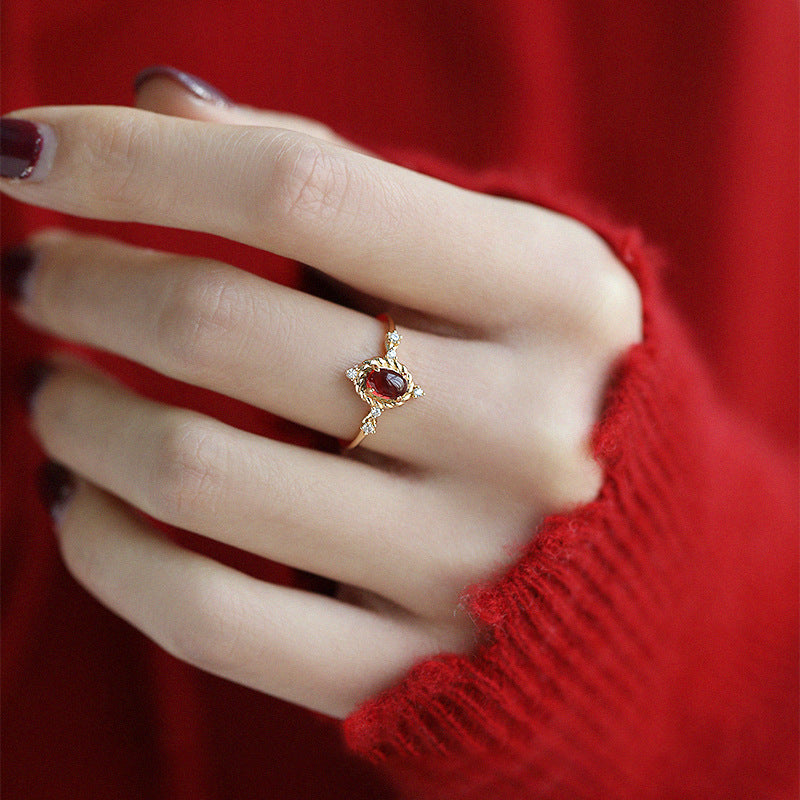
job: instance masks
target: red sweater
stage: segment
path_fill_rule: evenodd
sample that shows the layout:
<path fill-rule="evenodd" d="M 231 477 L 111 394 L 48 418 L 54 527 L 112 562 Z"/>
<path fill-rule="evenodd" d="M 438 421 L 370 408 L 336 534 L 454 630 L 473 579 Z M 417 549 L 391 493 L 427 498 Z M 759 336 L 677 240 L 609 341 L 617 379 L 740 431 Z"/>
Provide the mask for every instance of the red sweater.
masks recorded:
<path fill-rule="evenodd" d="M 797 425 L 797 24 L 794 3 L 765 0 L 712 4 L 604 0 L 569 4 L 561 0 L 466 0 L 443 4 L 408 0 L 193 3 L 21 1 L 3 4 L 3 111 L 49 103 L 130 103 L 132 75 L 148 63 L 171 63 L 204 77 L 239 101 L 311 115 L 368 147 L 462 185 L 538 201 L 581 218 L 603 234 L 640 282 L 645 300 L 645 340 L 619 367 L 595 436 L 595 450 L 607 473 L 599 499 L 574 513 L 548 519 L 506 576 L 471 593 L 472 611 L 486 631 L 483 645 L 470 655 L 445 655 L 419 665 L 398 685 L 337 724 L 192 669 L 164 654 L 78 589 L 58 560 L 46 513 L 35 500 L 32 476 L 41 457 L 26 429 L 23 406 L 11 390 L 3 393 L 3 798 L 33 800 L 317 798 L 792 798 L 798 796 Z M 294 264 L 238 246 L 183 232 L 70 219 L 3 201 L 3 243 L 14 243 L 42 224 L 56 222 L 157 247 L 212 256 L 291 284 L 299 280 Z M 241 406 L 164 380 L 115 358 L 99 358 L 135 387 L 255 430 L 308 442 L 308 435 Z M 2 379 L 11 387 L 20 367 L 48 345 L 4 313 Z M 634 223 L 666 253 L 658 257 L 637 235 L 569 197 L 588 196 L 610 216 Z M 292 579 L 280 566 L 258 566 L 268 579 Z"/>

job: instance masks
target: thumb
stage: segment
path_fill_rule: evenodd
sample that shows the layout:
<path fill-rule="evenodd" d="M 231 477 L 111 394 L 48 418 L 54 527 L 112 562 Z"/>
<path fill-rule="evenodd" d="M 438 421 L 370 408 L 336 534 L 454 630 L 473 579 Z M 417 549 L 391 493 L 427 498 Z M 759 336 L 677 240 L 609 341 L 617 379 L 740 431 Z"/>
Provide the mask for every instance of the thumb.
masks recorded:
<path fill-rule="evenodd" d="M 337 135 L 329 128 L 320 122 L 296 115 L 280 112 L 260 110 L 249 106 L 237 104 L 217 89 L 198 77 L 171 67 L 158 65 L 144 69 L 134 80 L 135 104 L 138 108 L 171 116 L 232 125 L 247 125 L 278 128 L 294 131 L 356 150 L 361 149 Z"/>

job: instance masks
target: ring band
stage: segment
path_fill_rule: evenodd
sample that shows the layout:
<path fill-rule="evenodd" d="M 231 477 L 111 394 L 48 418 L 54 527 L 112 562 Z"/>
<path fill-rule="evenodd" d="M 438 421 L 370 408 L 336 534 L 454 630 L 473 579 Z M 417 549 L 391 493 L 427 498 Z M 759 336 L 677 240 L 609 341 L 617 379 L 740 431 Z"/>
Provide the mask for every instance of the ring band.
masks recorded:
<path fill-rule="evenodd" d="M 398 332 L 391 317 L 387 313 L 378 317 L 386 322 L 387 328 L 385 339 L 385 356 L 370 358 L 347 370 L 346 375 L 353 383 L 357 394 L 370 405 L 370 412 L 363 418 L 358 434 L 345 448 L 345 450 L 356 448 L 366 436 L 375 432 L 378 418 L 384 410 L 401 405 L 410 399 L 423 396 L 423 390 L 415 384 L 409 370 L 396 359 L 396 352 L 402 337 Z"/>

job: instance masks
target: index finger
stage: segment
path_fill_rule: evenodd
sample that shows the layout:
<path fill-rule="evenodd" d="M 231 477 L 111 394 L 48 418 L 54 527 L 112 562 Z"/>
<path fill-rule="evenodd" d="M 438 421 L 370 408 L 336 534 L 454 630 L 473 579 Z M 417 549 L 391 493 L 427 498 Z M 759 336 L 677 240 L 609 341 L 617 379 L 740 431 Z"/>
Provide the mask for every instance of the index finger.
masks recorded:
<path fill-rule="evenodd" d="M 513 301 L 529 280 L 529 270 L 514 266 L 528 259 L 520 259 L 520 209 L 508 212 L 512 203 L 482 196 L 300 132 L 271 128 L 199 122 L 120 107 L 73 107 L 34 108 L 14 115 L 30 120 L 46 133 L 38 163 L 28 180 L 0 181 L 4 192 L 23 201 L 84 217 L 141 222 L 213 233 L 308 263 L 361 290 L 391 302 L 462 323 L 490 325 L 507 316 L 510 308 L 497 300 Z M 550 213 L 524 206 L 526 228 L 540 235 Z"/>

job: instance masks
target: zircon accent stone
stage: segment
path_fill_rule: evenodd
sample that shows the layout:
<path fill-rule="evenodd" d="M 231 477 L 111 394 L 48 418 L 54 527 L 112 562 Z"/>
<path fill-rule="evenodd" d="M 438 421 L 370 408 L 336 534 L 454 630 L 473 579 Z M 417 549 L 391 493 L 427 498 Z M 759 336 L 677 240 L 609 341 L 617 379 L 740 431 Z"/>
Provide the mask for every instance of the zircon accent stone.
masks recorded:
<path fill-rule="evenodd" d="M 424 394 L 423 390 L 419 387 L 415 387 L 412 393 L 414 397 L 420 397 Z"/>
<path fill-rule="evenodd" d="M 388 358 L 392 358 L 392 359 L 396 357 L 396 349 L 392 347 L 387 350 L 386 357 Z"/>
<path fill-rule="evenodd" d="M 351 381 L 356 379 L 358 372 L 357 368 L 354 367 L 347 370 L 346 375 Z"/>
<path fill-rule="evenodd" d="M 367 377 L 366 382 L 367 386 L 372 393 L 378 397 L 389 400 L 395 400 L 407 391 L 408 385 L 405 378 L 400 374 L 393 370 L 383 368 L 372 370 Z"/>

